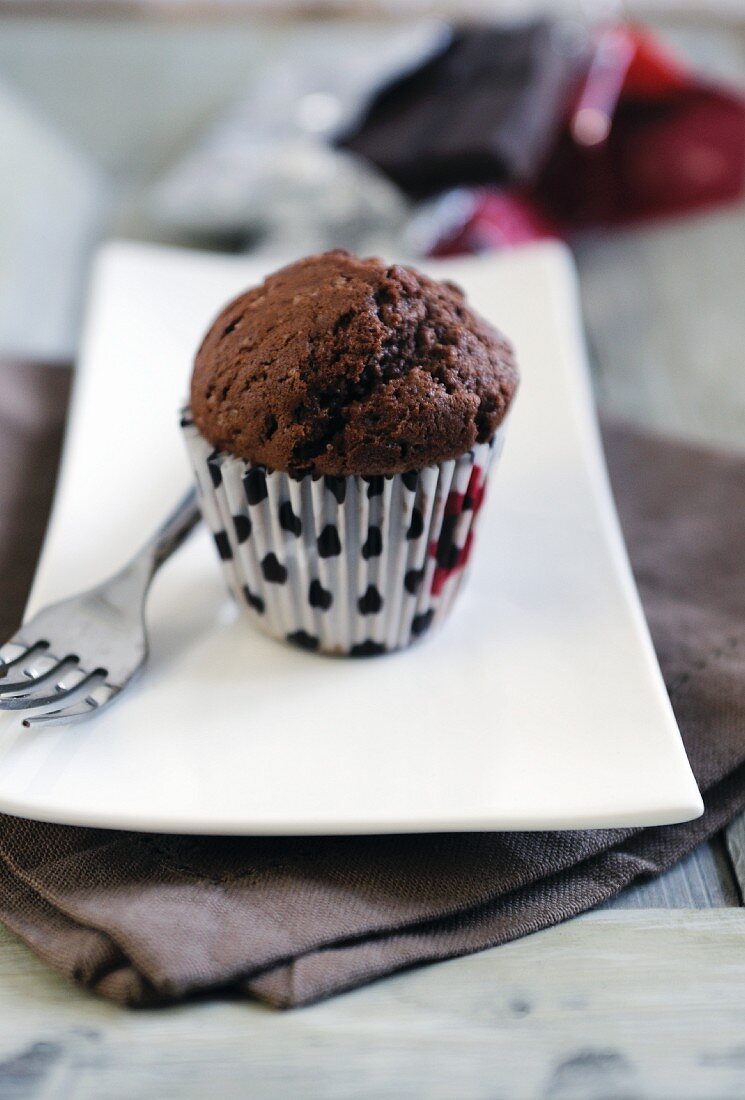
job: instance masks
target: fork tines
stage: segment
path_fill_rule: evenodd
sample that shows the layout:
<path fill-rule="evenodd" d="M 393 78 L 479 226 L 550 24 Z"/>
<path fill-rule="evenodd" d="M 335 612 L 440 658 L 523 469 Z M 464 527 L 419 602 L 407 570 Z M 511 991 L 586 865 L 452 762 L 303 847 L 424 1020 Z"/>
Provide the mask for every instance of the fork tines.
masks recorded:
<path fill-rule="evenodd" d="M 111 698 L 113 690 L 106 682 L 106 670 L 102 668 L 87 670 L 81 667 L 78 657 L 71 653 L 60 657 L 49 652 L 49 644 L 42 639 L 31 644 L 19 637 L 0 648 L 0 709 L 12 711 L 32 711 L 32 715 L 23 721 L 26 726 L 63 722 L 83 717 L 97 709 Z"/>

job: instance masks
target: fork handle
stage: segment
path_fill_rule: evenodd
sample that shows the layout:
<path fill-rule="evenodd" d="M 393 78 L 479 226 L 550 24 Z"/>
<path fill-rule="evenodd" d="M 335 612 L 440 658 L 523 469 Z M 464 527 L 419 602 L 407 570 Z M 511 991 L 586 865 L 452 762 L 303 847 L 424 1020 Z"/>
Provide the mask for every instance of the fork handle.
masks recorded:
<path fill-rule="evenodd" d="M 192 487 L 154 533 L 142 549 L 138 557 L 149 557 L 151 564 L 151 578 L 159 568 L 181 545 L 196 525 L 201 517 L 197 501 L 196 491 Z"/>
<path fill-rule="evenodd" d="M 196 490 L 191 489 L 183 498 L 131 560 L 118 572 L 99 586 L 106 602 L 124 611 L 126 609 L 141 608 L 144 597 L 155 574 L 163 563 L 176 551 L 197 524 L 201 515 L 197 502 Z"/>

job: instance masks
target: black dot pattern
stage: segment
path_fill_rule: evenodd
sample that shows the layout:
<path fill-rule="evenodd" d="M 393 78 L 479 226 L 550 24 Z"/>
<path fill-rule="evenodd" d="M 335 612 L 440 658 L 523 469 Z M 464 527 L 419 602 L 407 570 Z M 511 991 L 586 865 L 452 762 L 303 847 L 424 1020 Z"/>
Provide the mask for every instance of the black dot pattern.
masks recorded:
<path fill-rule="evenodd" d="M 222 474 L 219 461 L 220 452 L 214 450 L 207 460 L 207 465 L 213 486 L 217 489 L 222 483 Z"/>
<path fill-rule="evenodd" d="M 224 561 L 231 560 L 233 556 L 227 533 L 224 531 L 219 531 L 214 534 L 214 539 L 220 559 Z"/>
<path fill-rule="evenodd" d="M 438 566 L 445 570 L 449 570 L 455 567 L 459 553 L 459 549 L 455 542 L 455 532 L 459 516 L 444 516 L 440 536 L 437 543 L 436 558 Z"/>
<path fill-rule="evenodd" d="M 255 506 L 267 498 L 268 492 L 266 481 L 266 472 L 261 468 L 257 467 L 249 470 L 243 480 L 246 498 L 249 505 Z"/>
<path fill-rule="evenodd" d="M 263 599 L 259 596 L 252 592 L 248 585 L 243 585 L 243 592 L 246 603 L 259 614 L 263 614 L 265 610 L 265 604 Z"/>
<path fill-rule="evenodd" d="M 411 471 L 392 479 L 380 475 L 360 478 L 323 476 L 320 485 L 308 475 L 293 475 L 297 485 L 290 490 L 292 475 L 251 466 L 206 445 L 186 410 L 181 423 L 195 462 L 201 466 L 200 489 L 214 494 L 208 522 L 232 592 L 252 611 L 263 616 L 268 631 L 307 651 L 326 648 L 362 657 L 386 653 L 385 643 L 366 636 L 373 620 L 379 636 L 400 639 L 406 623 L 409 641 L 421 637 L 445 616 L 459 588 L 471 548 L 472 524 L 482 505 L 489 448 L 478 444 L 472 457 L 465 455 L 438 476 L 437 470 Z M 381 570 L 382 555 L 390 553 L 390 569 Z M 341 558 L 340 563 L 322 564 L 325 559 Z M 349 633 L 361 640 L 348 646 Z M 357 515 L 366 526 L 354 528 Z M 344 560 L 354 552 L 358 561 Z"/>
<path fill-rule="evenodd" d="M 434 616 L 434 608 L 414 617 L 411 627 L 411 632 L 413 637 L 418 637 L 424 634 L 431 626 Z"/>
<path fill-rule="evenodd" d="M 319 647 L 319 639 L 302 630 L 297 631 L 286 635 L 287 641 L 300 648 L 310 651 L 316 651 Z"/>
<path fill-rule="evenodd" d="M 301 519 L 294 513 L 290 502 L 286 501 L 281 504 L 279 510 L 279 520 L 281 528 L 297 537 L 301 536 L 302 526 Z"/>
<path fill-rule="evenodd" d="M 358 603 L 359 612 L 363 615 L 376 614 L 383 608 L 383 599 L 376 586 L 371 584 L 368 587 L 364 595 L 359 598 Z"/>
<path fill-rule="evenodd" d="M 365 657 L 383 655 L 386 651 L 385 645 L 372 640 L 367 640 L 363 642 L 353 645 L 350 650 L 350 655 L 354 657 Z"/>
<path fill-rule="evenodd" d="M 332 592 L 324 587 L 318 579 L 315 579 L 310 583 L 308 595 L 308 601 L 311 607 L 317 608 L 325 611 L 331 607 L 333 602 L 333 596 Z"/>
<path fill-rule="evenodd" d="M 415 507 L 412 512 L 409 529 L 406 536 L 407 540 L 411 541 L 420 538 L 424 529 L 423 517 L 420 509 Z"/>
<path fill-rule="evenodd" d="M 344 503 L 346 497 L 347 487 L 347 478 L 340 476 L 325 476 L 324 481 L 325 486 L 334 496 L 339 504 Z"/>
<path fill-rule="evenodd" d="M 250 537 L 252 530 L 252 524 L 250 518 L 245 515 L 239 514 L 232 517 L 237 540 L 239 544 L 244 543 Z"/>
<path fill-rule="evenodd" d="M 337 527 L 332 524 L 328 524 L 323 529 L 317 540 L 318 554 L 323 558 L 328 558 L 340 555 L 342 549 Z"/>
<path fill-rule="evenodd" d="M 372 526 L 368 528 L 366 541 L 363 545 L 361 550 L 363 558 L 367 560 L 381 555 L 383 547 L 382 534 L 380 527 L 376 526 Z"/>
<path fill-rule="evenodd" d="M 265 580 L 270 583 L 285 584 L 287 579 L 287 570 L 285 566 L 280 563 L 277 557 L 273 552 L 269 552 L 261 561 L 261 566 L 262 574 Z"/>

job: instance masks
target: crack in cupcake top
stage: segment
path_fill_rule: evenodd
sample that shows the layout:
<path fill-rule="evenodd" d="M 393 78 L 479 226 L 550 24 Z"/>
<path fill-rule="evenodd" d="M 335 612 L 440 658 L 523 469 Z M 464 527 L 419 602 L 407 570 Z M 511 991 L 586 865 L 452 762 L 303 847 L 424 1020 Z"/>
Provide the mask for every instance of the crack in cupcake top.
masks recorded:
<path fill-rule="evenodd" d="M 488 442 L 505 415 L 519 378 L 508 340 L 467 306 L 462 291 L 452 283 L 433 280 L 411 268 L 361 258 L 339 250 L 309 257 L 285 267 L 226 306 L 214 322 L 197 353 L 191 388 L 191 408 L 198 429 L 215 447 L 254 463 L 300 475 L 393 475 L 441 462 L 467 452 L 477 442 Z"/>

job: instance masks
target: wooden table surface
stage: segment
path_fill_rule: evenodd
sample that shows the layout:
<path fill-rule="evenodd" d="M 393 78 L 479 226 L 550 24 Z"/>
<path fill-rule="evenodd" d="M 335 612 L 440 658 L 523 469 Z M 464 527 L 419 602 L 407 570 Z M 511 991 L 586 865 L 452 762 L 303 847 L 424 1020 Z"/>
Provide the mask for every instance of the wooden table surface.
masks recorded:
<path fill-rule="evenodd" d="M 742 820 L 659 879 L 627 891 L 603 909 L 558 927 L 478 955 L 405 973 L 315 1006 L 282 1014 L 245 1001 L 210 999 L 171 1009 L 128 1011 L 103 1002 L 59 979 L 10 934 L 0 929 L 0 1099 L 221 1097 L 392 1098 L 653 1100 L 745 1097 L 745 825 Z M 604 411 L 697 440 L 745 447 L 745 310 L 745 207 L 578 242 L 577 251 L 598 403 Z M 692 42 L 745 76 L 743 36 L 708 37 L 693 29 Z"/>

